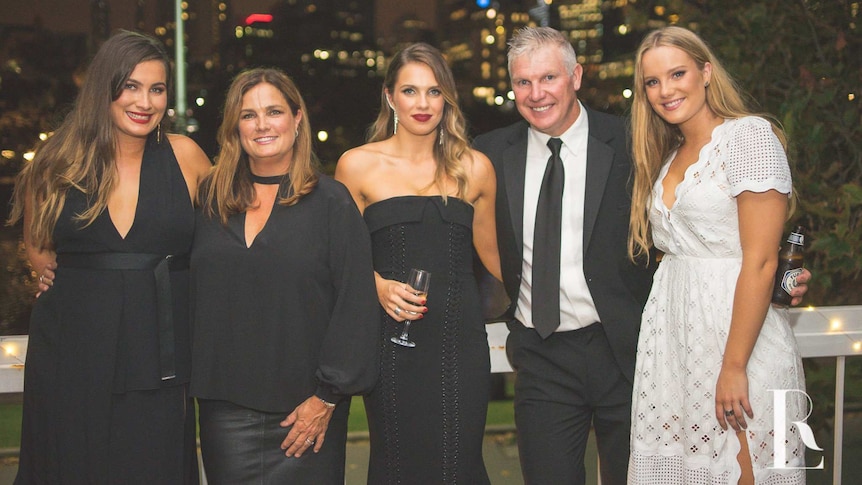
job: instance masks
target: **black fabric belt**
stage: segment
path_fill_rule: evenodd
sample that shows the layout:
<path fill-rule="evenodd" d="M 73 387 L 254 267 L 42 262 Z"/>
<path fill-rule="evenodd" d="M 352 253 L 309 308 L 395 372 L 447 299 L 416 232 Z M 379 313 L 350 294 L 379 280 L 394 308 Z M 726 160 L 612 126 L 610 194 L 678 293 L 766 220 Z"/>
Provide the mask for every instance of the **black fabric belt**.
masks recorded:
<path fill-rule="evenodd" d="M 162 255 L 142 253 L 112 253 L 58 253 L 57 258 L 58 268 L 71 268 L 97 270 L 152 270 L 155 278 L 156 288 L 160 354 L 160 374 L 163 381 L 172 379 L 176 377 L 175 353 L 172 300 L 169 272 L 189 269 L 189 258 L 187 254 L 179 255 Z"/>

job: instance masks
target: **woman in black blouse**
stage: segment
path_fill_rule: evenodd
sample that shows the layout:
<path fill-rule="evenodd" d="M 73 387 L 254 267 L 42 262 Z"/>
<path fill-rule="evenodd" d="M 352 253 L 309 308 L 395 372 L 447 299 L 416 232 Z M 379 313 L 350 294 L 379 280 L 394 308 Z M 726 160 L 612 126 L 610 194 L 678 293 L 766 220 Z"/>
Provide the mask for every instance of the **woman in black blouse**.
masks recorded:
<path fill-rule="evenodd" d="M 202 186 L 191 264 L 194 328 L 192 390 L 200 405 L 200 437 L 205 470 L 209 483 L 343 483 L 349 395 L 370 391 L 376 377 L 378 316 L 368 231 L 346 188 L 316 171 L 306 107 L 294 83 L 282 71 L 256 68 L 238 75 L 229 89 L 218 139 L 221 149 L 214 171 Z"/>

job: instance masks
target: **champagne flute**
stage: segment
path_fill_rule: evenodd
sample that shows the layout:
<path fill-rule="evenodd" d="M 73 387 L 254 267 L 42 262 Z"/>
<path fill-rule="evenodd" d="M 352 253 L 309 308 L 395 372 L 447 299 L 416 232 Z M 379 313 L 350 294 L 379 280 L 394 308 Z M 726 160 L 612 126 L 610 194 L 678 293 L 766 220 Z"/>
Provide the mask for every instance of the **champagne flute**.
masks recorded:
<path fill-rule="evenodd" d="M 406 283 L 411 287 L 414 294 L 426 300 L 429 288 L 431 273 L 421 269 L 411 269 Z M 398 336 L 390 339 L 393 343 L 411 348 L 417 345 L 408 339 L 408 333 L 412 320 L 408 318 L 404 322 L 403 332 Z M 415 312 L 405 312 L 414 315 L 419 315 Z"/>

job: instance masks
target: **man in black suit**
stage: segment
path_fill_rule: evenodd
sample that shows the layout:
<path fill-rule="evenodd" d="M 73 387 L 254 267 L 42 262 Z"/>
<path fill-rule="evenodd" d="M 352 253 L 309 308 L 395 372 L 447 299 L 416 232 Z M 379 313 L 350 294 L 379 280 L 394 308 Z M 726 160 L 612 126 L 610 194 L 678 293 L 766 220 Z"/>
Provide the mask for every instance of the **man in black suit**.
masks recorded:
<path fill-rule="evenodd" d="M 630 207 L 629 180 L 631 169 L 625 126 L 621 119 L 585 108 L 577 99 L 583 73 L 570 43 L 556 30 L 541 27 L 520 30 L 510 42 L 509 67 L 517 109 L 526 120 L 477 137 L 473 145 L 492 159 L 497 175 L 496 223 L 506 292 L 512 303 L 507 311 L 510 333 L 506 348 L 516 374 L 515 413 L 522 470 L 527 484 L 551 485 L 585 483 L 584 453 L 591 425 L 595 427 L 603 485 L 625 484 L 629 452 L 631 397 L 638 331 L 655 264 L 634 265 L 627 257 L 627 239 Z M 560 157 L 563 167 L 562 204 L 555 236 L 535 235 L 544 210 L 537 211 L 546 167 L 554 153 L 547 145 L 550 138 L 561 139 Z M 557 266 L 550 277 L 560 279 L 550 292 L 540 285 L 542 265 Z M 559 259 L 547 260 L 546 239 L 558 238 Z M 553 302 L 551 316 L 538 306 Z"/>

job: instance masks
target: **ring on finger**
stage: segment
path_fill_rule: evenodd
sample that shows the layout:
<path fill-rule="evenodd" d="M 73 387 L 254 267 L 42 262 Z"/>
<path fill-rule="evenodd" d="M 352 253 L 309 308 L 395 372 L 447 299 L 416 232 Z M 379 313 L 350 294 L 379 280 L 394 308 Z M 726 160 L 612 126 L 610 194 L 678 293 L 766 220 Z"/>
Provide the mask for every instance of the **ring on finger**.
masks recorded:
<path fill-rule="evenodd" d="M 398 316 L 400 316 L 402 309 L 398 306 L 396 306 L 394 310 L 394 313 Z"/>
<path fill-rule="evenodd" d="M 312 440 L 308 438 L 306 438 L 304 442 L 310 446 L 315 444 L 315 441 Z"/>
<path fill-rule="evenodd" d="M 40 275 L 39 278 L 39 284 L 44 283 L 44 275 Z"/>
<path fill-rule="evenodd" d="M 734 415 L 734 411 L 732 409 L 730 410 L 725 410 L 724 413 L 726 417 L 729 417 Z"/>

